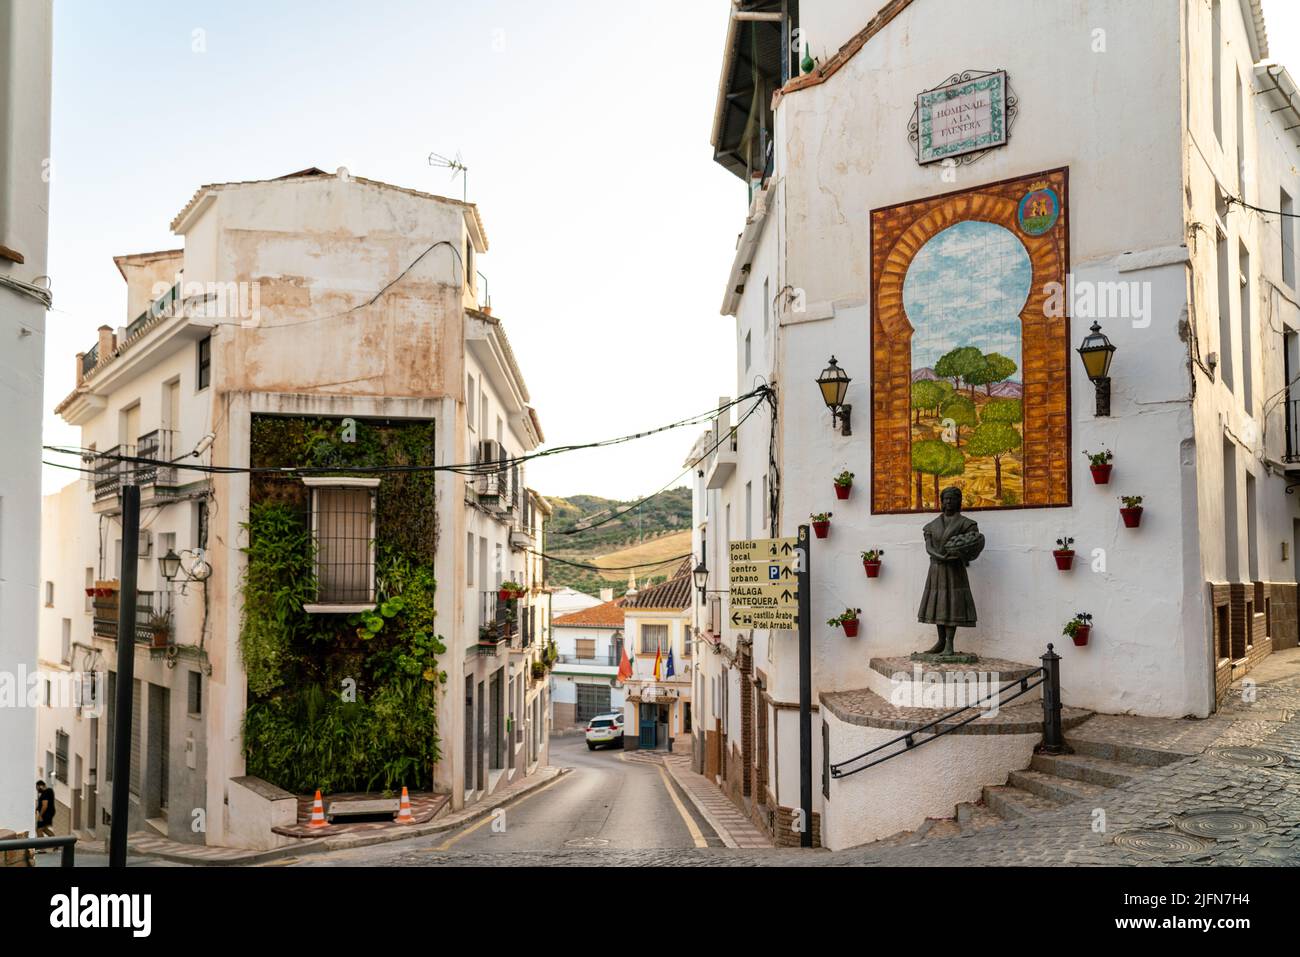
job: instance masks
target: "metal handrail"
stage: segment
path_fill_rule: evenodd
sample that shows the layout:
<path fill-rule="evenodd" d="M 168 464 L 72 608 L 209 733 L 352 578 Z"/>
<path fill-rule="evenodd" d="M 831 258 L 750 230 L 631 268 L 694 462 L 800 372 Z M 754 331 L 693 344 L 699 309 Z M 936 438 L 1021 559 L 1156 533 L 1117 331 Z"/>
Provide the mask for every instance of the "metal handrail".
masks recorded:
<path fill-rule="evenodd" d="M 1019 683 L 1021 689 L 1005 700 L 1010 701 L 1041 685 L 1047 680 L 1044 668 L 1040 666 L 1019 679 L 1012 680 L 977 701 L 942 716 L 922 726 L 881 744 L 867 751 L 831 766 L 831 776 L 835 778 L 846 777 L 901 755 L 952 732 L 982 716 L 975 714 L 918 742 L 913 740 L 914 736 L 976 707 L 995 696 L 999 697 L 999 708 L 1004 703 L 999 696 L 1009 688 Z M 858 761 L 899 742 L 905 742 L 905 748 L 849 771 L 842 770 L 846 765 Z M 1036 674 L 1041 676 L 1032 685 L 1028 681 Z"/>
<path fill-rule="evenodd" d="M 7 851 L 32 849 L 37 850 L 54 847 L 62 847 L 61 860 L 61 867 L 75 867 L 75 846 L 78 839 L 73 835 L 64 836 L 8 839 L 0 840 L 0 855 Z"/>

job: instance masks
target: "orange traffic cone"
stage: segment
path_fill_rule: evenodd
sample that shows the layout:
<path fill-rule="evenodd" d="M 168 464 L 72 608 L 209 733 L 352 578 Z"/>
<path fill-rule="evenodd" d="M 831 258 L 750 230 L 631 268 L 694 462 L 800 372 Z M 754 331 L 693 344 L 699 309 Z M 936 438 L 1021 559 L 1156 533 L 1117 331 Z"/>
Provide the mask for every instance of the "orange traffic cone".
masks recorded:
<path fill-rule="evenodd" d="M 318 788 L 315 793 L 311 816 L 308 826 L 314 828 L 327 827 L 329 824 L 325 817 L 321 793 Z"/>
<path fill-rule="evenodd" d="M 403 785 L 398 814 L 395 820 L 397 824 L 415 824 L 413 816 L 407 787 Z"/>

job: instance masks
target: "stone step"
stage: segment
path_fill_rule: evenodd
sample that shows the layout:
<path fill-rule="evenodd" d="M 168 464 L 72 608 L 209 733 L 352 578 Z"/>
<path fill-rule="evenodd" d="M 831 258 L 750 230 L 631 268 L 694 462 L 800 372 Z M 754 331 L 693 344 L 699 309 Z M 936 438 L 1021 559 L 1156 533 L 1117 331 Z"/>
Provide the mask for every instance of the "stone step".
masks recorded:
<path fill-rule="evenodd" d="M 980 831 L 1001 824 L 1004 820 L 997 813 L 987 806 L 981 803 L 964 802 L 956 806 L 956 819 L 963 834 Z"/>
<path fill-rule="evenodd" d="M 1097 801 L 1109 791 L 1108 787 L 1030 769 L 1011 772 L 1007 783 L 1063 805 L 1070 804 L 1081 801 Z"/>
<path fill-rule="evenodd" d="M 1106 758 L 1077 754 L 1057 755 L 1035 754 L 1030 765 L 1031 770 L 1069 779 L 1107 787 L 1118 787 L 1128 782 L 1143 771 L 1141 766 Z"/>
<path fill-rule="evenodd" d="M 931 819 L 927 821 L 928 826 L 925 831 L 924 838 L 930 840 L 958 836 L 961 832 L 961 827 L 955 819 Z"/>
<path fill-rule="evenodd" d="M 1019 819 L 1055 809 L 1062 806 L 1054 801 L 1012 785 L 987 786 L 983 789 L 984 801 L 987 807 L 1005 819 Z"/>
<path fill-rule="evenodd" d="M 1184 759 L 1185 754 L 1155 749 L 1129 743 L 1120 743 L 1071 737 L 1066 742 L 1077 754 L 1148 767 L 1159 767 Z"/>

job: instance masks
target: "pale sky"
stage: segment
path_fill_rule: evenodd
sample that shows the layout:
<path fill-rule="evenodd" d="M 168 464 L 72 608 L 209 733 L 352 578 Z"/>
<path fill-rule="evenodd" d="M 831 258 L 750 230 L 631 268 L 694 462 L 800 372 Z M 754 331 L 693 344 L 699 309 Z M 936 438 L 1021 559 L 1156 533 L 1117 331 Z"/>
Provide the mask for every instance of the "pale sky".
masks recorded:
<path fill-rule="evenodd" d="M 269 178 L 313 165 L 459 198 L 462 184 L 426 163 L 429 152 L 462 156 L 469 169 L 469 199 L 481 207 L 492 250 L 478 263 L 488 280 L 494 311 L 506 324 L 550 445 L 586 442 L 649 428 L 711 408 L 735 389 L 733 319 L 718 315 L 727 273 L 746 210 L 746 186 L 713 162 L 709 138 L 729 0 L 474 0 L 273 2 L 249 0 L 107 3 L 90 0 L 56 0 L 50 263 L 56 305 L 48 319 L 45 435 L 50 444 L 78 444 L 79 433 L 49 411 L 73 388 L 73 355 L 92 346 L 98 324 L 126 325 L 125 287 L 112 256 L 179 246 L 167 225 L 202 183 Z M 656 490 L 677 474 L 698 430 L 686 429 L 615 448 L 564 455 L 530 465 L 530 484 L 546 495 L 590 493 L 630 500 Z M 1300 5 L 1293 0 L 1264 0 L 1271 56 L 1300 75 Z M 64 485 L 74 473 L 46 469 L 46 492 Z M 195 51 L 197 29 L 206 49 Z"/>

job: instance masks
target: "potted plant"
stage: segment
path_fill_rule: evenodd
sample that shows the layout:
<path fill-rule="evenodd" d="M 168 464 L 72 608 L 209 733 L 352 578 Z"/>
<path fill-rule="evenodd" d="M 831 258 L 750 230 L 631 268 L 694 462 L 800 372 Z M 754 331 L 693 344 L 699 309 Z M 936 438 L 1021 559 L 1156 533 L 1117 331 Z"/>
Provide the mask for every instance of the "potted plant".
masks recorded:
<path fill-rule="evenodd" d="M 825 539 L 828 535 L 832 513 L 830 512 L 810 514 L 810 521 L 817 538 Z"/>
<path fill-rule="evenodd" d="M 498 589 L 498 601 L 510 601 L 515 600 L 525 592 L 525 587 L 511 580 L 502 583 Z"/>
<path fill-rule="evenodd" d="M 1076 552 L 1071 548 L 1075 540 L 1067 535 L 1056 540 L 1057 548 L 1052 551 L 1058 570 L 1065 571 L 1071 570 Z"/>
<path fill-rule="evenodd" d="M 1119 497 L 1123 504 L 1120 510 L 1125 526 L 1129 528 L 1135 528 L 1139 527 L 1143 510 L 1142 506 L 1143 496 L 1126 495 Z"/>
<path fill-rule="evenodd" d="M 169 615 L 155 612 L 150 615 L 147 626 L 152 638 L 151 647 L 156 648 L 166 648 L 170 643 L 171 624 Z"/>
<path fill-rule="evenodd" d="M 834 627 L 839 626 L 843 628 L 846 637 L 856 637 L 859 629 L 859 616 L 861 609 L 846 608 L 843 614 L 827 620 L 828 625 Z"/>
<path fill-rule="evenodd" d="M 1101 485 L 1108 484 L 1112 468 L 1111 462 L 1114 454 L 1109 450 L 1105 449 L 1098 453 L 1091 453 L 1086 450 L 1082 453 L 1090 460 L 1090 470 L 1095 484 Z"/>
<path fill-rule="evenodd" d="M 853 483 L 854 473 L 844 470 L 837 476 L 833 480 L 835 492 L 838 499 L 843 500 L 848 499 L 850 495 Z"/>
<path fill-rule="evenodd" d="M 1063 629 L 1063 635 L 1070 637 L 1076 646 L 1085 646 L 1088 641 L 1092 624 L 1092 616 L 1085 612 L 1079 612 L 1072 619 L 1066 623 Z"/>
<path fill-rule="evenodd" d="M 884 553 L 883 549 L 871 549 L 861 552 L 861 554 L 865 571 L 868 578 L 874 578 L 878 577 L 882 562 L 881 557 Z"/>
<path fill-rule="evenodd" d="M 542 661 L 538 660 L 531 663 L 531 677 L 535 680 L 540 680 L 545 677 L 547 670 L 547 665 Z"/>

